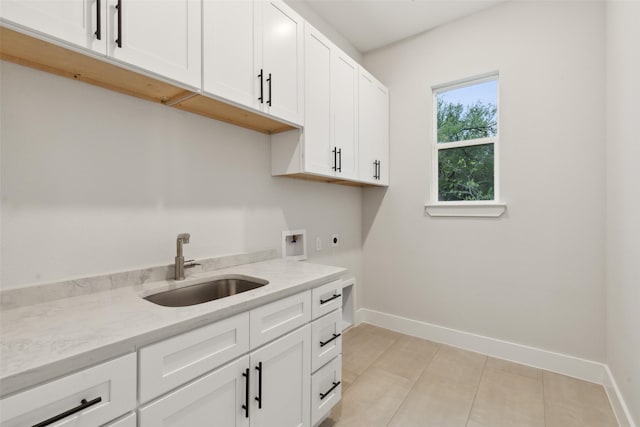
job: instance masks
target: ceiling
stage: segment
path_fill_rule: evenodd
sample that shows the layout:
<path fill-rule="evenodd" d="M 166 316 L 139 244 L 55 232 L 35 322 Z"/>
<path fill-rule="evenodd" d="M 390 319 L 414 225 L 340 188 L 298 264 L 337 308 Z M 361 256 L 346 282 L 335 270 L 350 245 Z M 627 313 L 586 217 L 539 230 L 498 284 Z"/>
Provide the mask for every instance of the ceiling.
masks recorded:
<path fill-rule="evenodd" d="M 472 14 L 478 11 L 492 6 L 506 0 L 295 0 L 305 2 L 309 7 L 334 28 L 362 53 L 387 45 L 399 40 L 421 33 L 455 19 Z"/>

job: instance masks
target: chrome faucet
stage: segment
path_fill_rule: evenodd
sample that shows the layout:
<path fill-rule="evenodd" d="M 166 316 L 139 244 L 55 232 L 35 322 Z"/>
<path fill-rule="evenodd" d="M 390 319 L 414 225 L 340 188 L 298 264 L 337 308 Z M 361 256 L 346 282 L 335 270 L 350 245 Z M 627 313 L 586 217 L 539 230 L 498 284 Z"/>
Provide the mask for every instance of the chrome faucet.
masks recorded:
<path fill-rule="evenodd" d="M 183 254 L 183 244 L 188 244 L 190 239 L 190 233 L 182 233 L 177 236 L 177 254 L 175 258 L 175 267 L 174 269 L 175 273 L 174 280 L 185 280 L 185 275 L 184 271 L 186 267 L 187 268 L 193 267 L 200 264 L 194 262 L 194 260 L 189 260 L 185 262 Z"/>

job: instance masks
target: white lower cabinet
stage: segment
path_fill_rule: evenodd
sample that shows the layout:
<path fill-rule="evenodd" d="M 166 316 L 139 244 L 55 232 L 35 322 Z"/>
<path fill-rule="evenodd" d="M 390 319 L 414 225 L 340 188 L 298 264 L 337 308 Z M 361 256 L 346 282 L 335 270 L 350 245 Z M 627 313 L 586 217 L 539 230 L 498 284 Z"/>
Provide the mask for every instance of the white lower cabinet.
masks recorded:
<path fill-rule="evenodd" d="M 249 313 L 246 312 L 182 334 L 140 349 L 138 353 L 140 362 L 138 392 L 140 404 L 146 403 L 152 399 L 218 367 L 249 351 Z"/>
<path fill-rule="evenodd" d="M 311 424 L 315 426 L 320 421 L 329 414 L 334 405 L 338 403 L 341 399 L 342 381 L 342 373 L 341 369 L 342 363 L 342 359 L 339 355 L 330 362 L 313 374 L 311 382 L 311 400 L 312 410 L 311 408 L 312 419 Z"/>
<path fill-rule="evenodd" d="M 341 325 L 342 315 L 342 310 L 338 309 L 316 320 L 312 324 L 312 371 L 315 371 L 326 363 L 342 353 Z"/>
<path fill-rule="evenodd" d="M 139 412 L 139 427 L 177 427 L 181 426 L 202 427 L 214 425 L 218 427 L 298 427 L 309 426 L 310 408 L 310 326 L 308 325 L 270 343 L 249 355 L 242 357 L 142 407 Z"/>
<path fill-rule="evenodd" d="M 249 356 L 245 356 L 200 378 L 165 396 L 139 409 L 139 427 L 178 427 L 182 426 L 199 427 L 209 426 L 232 427 L 249 426 L 249 420 L 246 416 L 246 401 L 248 394 L 246 376 L 249 370 Z"/>
<path fill-rule="evenodd" d="M 102 425 L 136 408 L 136 355 L 133 353 L 75 373 L 0 400 L 0 426 L 5 427 L 18 427 L 44 425 L 83 427 L 93 427 Z"/>
<path fill-rule="evenodd" d="M 310 418 L 310 377 L 311 373 L 310 364 L 310 325 L 305 326 L 259 349 L 251 354 L 253 398 L 257 404 L 253 407 L 250 415 L 251 427 L 298 427 L 309 426 Z"/>

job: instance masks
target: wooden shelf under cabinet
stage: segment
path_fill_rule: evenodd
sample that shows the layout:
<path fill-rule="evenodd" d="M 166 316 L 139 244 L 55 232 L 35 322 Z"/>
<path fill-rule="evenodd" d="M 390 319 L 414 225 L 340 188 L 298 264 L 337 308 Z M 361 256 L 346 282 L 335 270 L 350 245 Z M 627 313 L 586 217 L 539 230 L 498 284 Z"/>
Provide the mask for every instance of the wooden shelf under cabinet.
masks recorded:
<path fill-rule="evenodd" d="M 294 129 L 294 127 L 267 117 L 185 89 L 175 85 L 113 64 L 5 27 L 0 27 L 0 59 L 37 69 L 150 101 L 162 104 L 267 134 L 272 134 Z"/>

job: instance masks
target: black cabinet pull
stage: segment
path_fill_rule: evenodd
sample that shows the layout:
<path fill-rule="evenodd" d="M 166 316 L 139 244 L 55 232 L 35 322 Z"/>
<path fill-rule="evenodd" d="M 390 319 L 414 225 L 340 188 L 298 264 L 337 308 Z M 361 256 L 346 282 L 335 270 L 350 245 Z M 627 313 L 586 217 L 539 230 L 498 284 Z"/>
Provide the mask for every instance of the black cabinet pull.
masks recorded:
<path fill-rule="evenodd" d="M 328 340 L 324 342 L 321 341 L 320 343 L 320 347 L 323 347 L 328 344 L 335 340 L 342 335 L 340 334 L 342 333 L 337 333 L 336 335 L 335 332 L 332 337 Z"/>
<path fill-rule="evenodd" d="M 374 179 L 378 179 L 378 162 L 376 159 L 373 163 L 374 167 L 374 173 L 373 177 Z"/>
<path fill-rule="evenodd" d="M 33 427 L 42 427 L 50 425 L 67 417 L 81 411 L 102 401 L 102 397 L 98 397 L 90 401 L 83 399 L 81 400 L 81 404 L 76 407 L 57 415 L 39 423 L 34 425 Z"/>
<path fill-rule="evenodd" d="M 261 69 L 259 74 L 258 76 L 260 79 L 260 96 L 258 99 L 262 105 L 264 103 L 263 96 L 264 88 L 263 69 Z"/>
<path fill-rule="evenodd" d="M 101 0 L 97 0 L 97 7 L 96 11 L 97 23 L 95 34 L 97 40 L 101 40 Z"/>
<path fill-rule="evenodd" d="M 341 297 L 341 294 L 334 294 L 333 296 L 325 300 L 320 300 L 320 305 L 322 305 L 340 297 Z"/>
<path fill-rule="evenodd" d="M 337 149 L 335 146 L 333 150 L 332 149 L 333 157 L 333 164 L 332 169 L 333 171 L 337 171 Z"/>
<path fill-rule="evenodd" d="M 325 393 L 320 393 L 320 399 L 322 400 L 330 394 L 334 389 L 340 385 L 341 381 L 337 381 L 339 382 L 333 382 L 333 384 L 331 388 Z"/>
<path fill-rule="evenodd" d="M 250 380 L 249 375 L 250 377 L 250 369 L 246 368 L 245 372 L 241 375 L 246 378 L 245 379 L 245 404 L 241 406 L 243 407 L 241 408 L 245 410 L 245 417 L 249 419 L 249 396 Z"/>
<path fill-rule="evenodd" d="M 116 43 L 118 48 L 122 48 L 122 0 L 118 0 L 117 3 L 116 8 L 118 12 L 117 21 L 118 28 L 117 35 Z"/>
<path fill-rule="evenodd" d="M 381 162 L 382 161 L 378 160 L 377 175 L 377 179 L 380 180 L 381 178 Z"/>
<path fill-rule="evenodd" d="M 268 98 L 267 105 L 270 106 L 272 105 L 272 75 L 270 72 L 267 81 L 269 83 Z"/>
<path fill-rule="evenodd" d="M 254 368 L 259 372 L 258 383 L 258 396 L 255 397 L 255 399 L 258 403 L 258 408 L 261 409 L 262 407 L 262 362 L 259 362 L 258 366 Z"/>
<path fill-rule="evenodd" d="M 342 155 L 341 148 L 339 149 L 338 150 L 338 154 L 339 164 L 338 169 L 337 167 L 338 172 L 342 172 L 342 160 L 341 153 Z"/>

